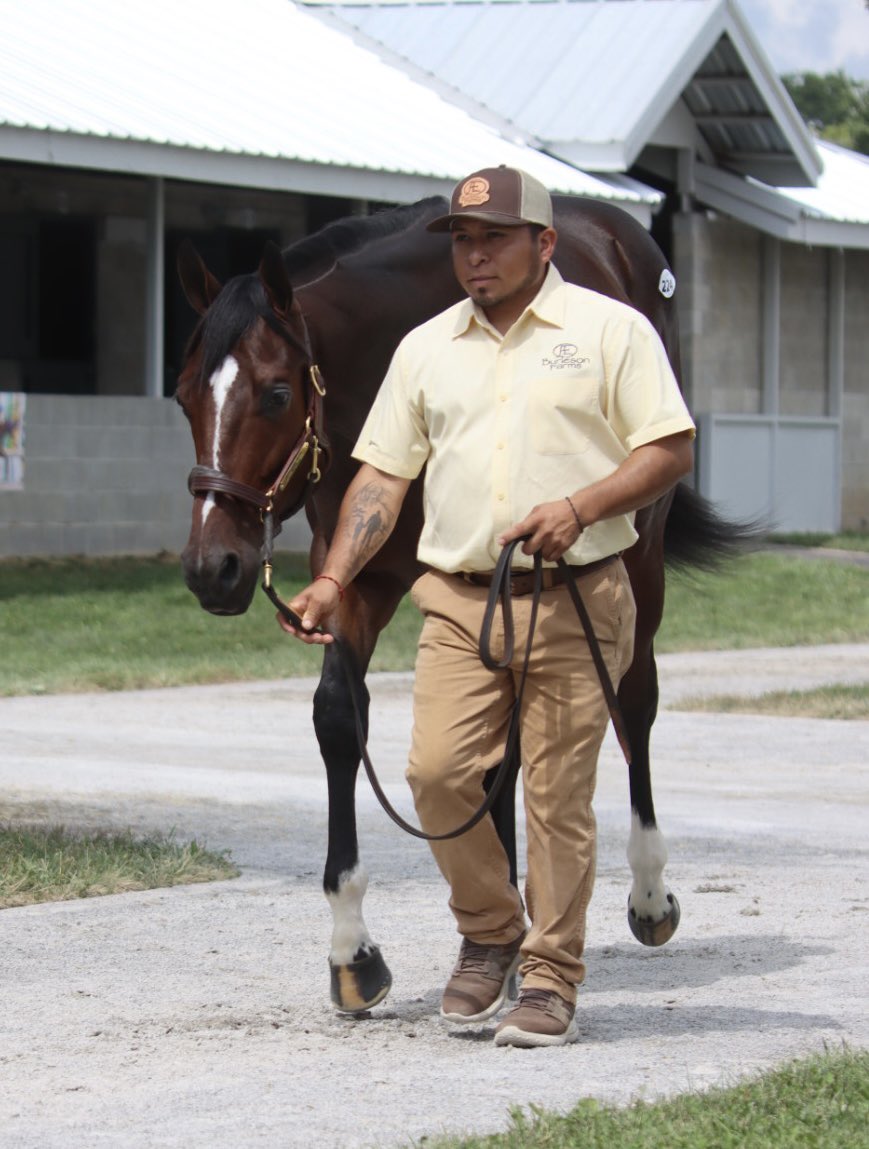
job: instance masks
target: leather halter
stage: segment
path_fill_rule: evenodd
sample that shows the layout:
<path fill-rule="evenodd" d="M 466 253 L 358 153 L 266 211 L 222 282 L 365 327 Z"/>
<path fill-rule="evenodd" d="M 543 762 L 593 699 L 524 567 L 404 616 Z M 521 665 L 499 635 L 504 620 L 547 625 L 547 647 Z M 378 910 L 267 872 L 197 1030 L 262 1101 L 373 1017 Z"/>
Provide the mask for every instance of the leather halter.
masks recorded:
<path fill-rule="evenodd" d="M 319 367 L 314 361 L 306 328 L 304 346 L 282 326 L 280 333 L 304 352 L 308 361 L 307 375 L 309 383 L 304 427 L 274 482 L 264 491 L 233 478 L 218 469 L 200 465 L 193 466 L 188 478 L 188 489 L 193 496 L 209 493 L 222 494 L 258 508 L 264 525 L 264 555 L 265 581 L 270 585 L 273 539 L 281 531 L 280 523 L 297 512 L 306 500 L 309 485 L 318 483 L 329 460 L 329 447 L 324 428 L 324 400 L 326 390 Z M 275 521 L 275 508 L 306 459 L 307 471 L 298 496 L 288 506 L 280 508 L 277 525 Z"/>

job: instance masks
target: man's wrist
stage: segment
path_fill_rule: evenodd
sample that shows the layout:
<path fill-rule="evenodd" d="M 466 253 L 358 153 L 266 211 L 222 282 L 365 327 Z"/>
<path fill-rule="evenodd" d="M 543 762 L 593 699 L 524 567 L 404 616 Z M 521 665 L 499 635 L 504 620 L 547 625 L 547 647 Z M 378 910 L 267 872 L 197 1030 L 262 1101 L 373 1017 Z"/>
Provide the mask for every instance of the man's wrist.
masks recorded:
<path fill-rule="evenodd" d="M 339 601 L 343 601 L 345 593 L 345 588 L 337 578 L 329 574 L 323 573 L 315 575 L 314 582 L 325 580 L 331 583 L 337 588 L 339 599 Z"/>

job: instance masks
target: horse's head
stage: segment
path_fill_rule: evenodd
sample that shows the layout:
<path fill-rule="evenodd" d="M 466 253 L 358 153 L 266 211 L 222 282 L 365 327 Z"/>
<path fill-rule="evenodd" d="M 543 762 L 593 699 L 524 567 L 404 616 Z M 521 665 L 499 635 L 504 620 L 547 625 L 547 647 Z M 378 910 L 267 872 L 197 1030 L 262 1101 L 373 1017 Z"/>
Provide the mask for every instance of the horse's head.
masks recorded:
<path fill-rule="evenodd" d="M 186 297 L 201 317 L 189 344 L 175 396 L 190 423 L 197 460 L 188 482 L 194 498 L 191 532 L 181 558 L 186 581 L 205 609 L 217 614 L 237 614 L 246 611 L 255 592 L 264 538 L 264 517 L 286 518 L 302 503 L 309 480 L 318 477 L 318 441 L 321 391 L 305 324 L 278 248 L 268 244 L 257 273 L 236 277 L 221 286 L 189 243 L 179 253 L 178 271 Z"/>

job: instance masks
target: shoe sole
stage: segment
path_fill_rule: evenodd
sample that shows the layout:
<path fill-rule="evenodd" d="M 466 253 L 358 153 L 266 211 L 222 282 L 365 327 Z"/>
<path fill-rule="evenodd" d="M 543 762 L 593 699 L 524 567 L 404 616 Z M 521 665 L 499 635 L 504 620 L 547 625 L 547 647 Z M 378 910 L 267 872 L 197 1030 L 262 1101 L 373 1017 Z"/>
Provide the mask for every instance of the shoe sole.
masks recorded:
<path fill-rule="evenodd" d="M 492 1004 L 484 1010 L 474 1015 L 467 1015 L 456 1013 L 447 1013 L 441 1006 L 440 1015 L 444 1020 L 454 1024 L 476 1024 L 489 1019 L 501 1009 L 507 997 L 510 984 L 518 969 L 521 962 L 521 954 L 518 953 L 505 974 L 498 997 L 494 1000 Z"/>
<path fill-rule="evenodd" d="M 517 1026 L 506 1026 L 496 1032 L 493 1043 L 497 1046 L 511 1046 L 523 1048 L 531 1048 L 560 1046 L 576 1042 L 578 1038 L 578 1028 L 573 1018 L 563 1034 L 545 1034 L 521 1029 Z"/>

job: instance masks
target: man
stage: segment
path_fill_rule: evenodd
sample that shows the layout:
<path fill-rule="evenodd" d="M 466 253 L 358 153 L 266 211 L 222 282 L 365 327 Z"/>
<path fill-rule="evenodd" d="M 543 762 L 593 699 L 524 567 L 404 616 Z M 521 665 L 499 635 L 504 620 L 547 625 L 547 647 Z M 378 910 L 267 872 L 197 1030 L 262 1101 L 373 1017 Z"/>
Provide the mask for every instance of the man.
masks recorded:
<path fill-rule="evenodd" d="M 423 829 L 442 834 L 465 821 L 482 802 L 484 774 L 501 759 L 528 626 L 530 578 L 513 575 L 516 664 L 500 672 L 485 669 L 477 645 L 489 581 L 503 545 L 529 534 L 514 556 L 519 568 L 530 569 L 536 551 L 548 565 L 565 556 L 583 596 L 614 681 L 618 682 L 632 659 L 635 607 L 620 553 L 636 540 L 632 513 L 660 496 L 693 467 L 693 426 L 657 334 L 640 313 L 596 293 L 565 283 L 551 262 L 557 240 L 548 191 L 526 173 L 504 167 L 477 171 L 455 187 L 449 214 L 431 223 L 428 230 L 451 232 L 454 272 L 469 298 L 409 333 L 400 344 L 353 452 L 362 465 L 345 496 L 335 534 L 320 576 L 290 604 L 304 620 L 300 632 L 283 621 L 284 629 L 310 643 L 331 640 L 310 631 L 329 617 L 346 587 L 389 536 L 410 483 L 426 467 L 420 558 L 429 568 L 411 592 L 424 617 L 415 675 L 414 726 L 408 776 Z M 509 880 L 507 858 L 489 816 L 459 839 L 432 843 L 433 854 L 451 889 L 450 905 L 463 939 L 458 961 L 443 994 L 441 1014 L 452 1023 L 478 1023 L 496 1015 L 517 967 L 523 977 L 519 999 L 494 1032 L 496 1045 L 560 1045 L 576 1039 L 575 987 L 582 982 L 585 917 L 594 879 L 595 827 L 592 803 L 598 754 L 609 715 L 583 631 L 557 567 L 548 566 L 519 726 L 527 832 L 526 920 L 521 896 Z"/>

